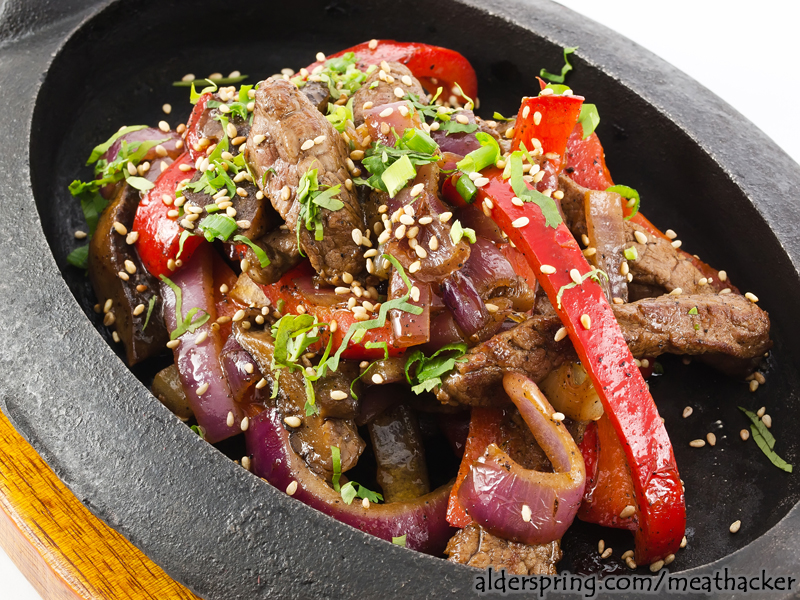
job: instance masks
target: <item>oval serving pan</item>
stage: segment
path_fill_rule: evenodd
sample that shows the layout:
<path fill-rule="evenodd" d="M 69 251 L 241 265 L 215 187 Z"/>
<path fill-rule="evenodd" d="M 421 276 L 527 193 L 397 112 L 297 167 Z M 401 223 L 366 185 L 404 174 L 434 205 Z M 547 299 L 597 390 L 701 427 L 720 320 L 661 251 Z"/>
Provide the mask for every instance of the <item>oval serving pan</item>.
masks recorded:
<path fill-rule="evenodd" d="M 411 552 L 360 533 L 298 503 L 242 469 L 177 421 L 146 389 L 147 369 L 130 372 L 107 342 L 92 308 L 94 301 L 85 276 L 66 265 L 65 256 L 77 244 L 70 234 L 83 225 L 77 204 L 65 188 L 72 179 L 89 175 L 82 163 L 90 149 L 122 124 L 157 123 L 163 102 L 173 104 L 172 125 L 188 116 L 187 90 L 169 85 L 185 73 L 240 70 L 258 79 L 285 67 L 309 64 L 317 51 L 332 52 L 372 37 L 423 41 L 455 48 L 471 59 L 479 75 L 482 107 L 512 113 L 520 96 L 536 89 L 538 68 L 561 64 L 561 47 L 579 45 L 569 85 L 597 105 L 602 118 L 599 130 L 615 180 L 639 189 L 645 214 L 657 225 L 678 230 L 685 246 L 719 268 L 725 268 L 740 288 L 754 291 L 772 317 L 774 345 L 765 387 L 751 395 L 743 382 L 727 379 L 704 367 L 664 359 L 666 375 L 651 381 L 652 390 L 672 438 L 687 491 L 689 545 L 670 567 L 673 572 L 708 573 L 726 566 L 734 572 L 755 573 L 763 566 L 782 576 L 800 573 L 800 478 L 774 469 L 752 443 L 741 443 L 737 432 L 747 424 L 735 406 L 768 406 L 781 454 L 796 465 L 800 457 L 798 377 L 800 327 L 791 298 L 800 298 L 800 248 L 794 230 L 800 223 L 794 192 L 800 188 L 800 168 L 760 131 L 691 78 L 612 31 L 546 0 L 403 2 L 329 0 L 262 3 L 127 1 L 68 0 L 55 6 L 43 0 L 7 0 L 0 4 L 0 106 L 4 107 L 0 157 L 0 239 L 2 322 L 0 350 L 0 407 L 88 508 L 131 540 L 175 578 L 206 598 L 394 596 L 423 597 L 470 596 L 475 570 Z M 591 572 L 597 540 L 612 533 L 578 525 L 565 537 L 562 570 Z M 687 442 L 714 430 L 719 441 L 715 448 L 690 449 Z M 734 537 L 727 526 L 739 518 L 743 528 Z M 679 417 L 686 404 L 696 409 L 691 420 Z M 631 547 L 629 538 L 619 538 L 614 548 Z"/>

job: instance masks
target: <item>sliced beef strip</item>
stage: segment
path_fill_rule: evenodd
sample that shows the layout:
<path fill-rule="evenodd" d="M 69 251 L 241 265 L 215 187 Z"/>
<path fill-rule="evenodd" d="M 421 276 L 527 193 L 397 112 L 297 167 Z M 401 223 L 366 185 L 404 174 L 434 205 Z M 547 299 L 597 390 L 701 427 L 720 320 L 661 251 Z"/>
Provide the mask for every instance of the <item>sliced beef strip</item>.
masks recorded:
<path fill-rule="evenodd" d="M 331 99 L 330 92 L 327 85 L 326 85 L 321 82 L 309 81 L 300 89 L 303 95 L 305 95 L 309 100 L 323 115 L 327 114 L 328 104 Z"/>
<path fill-rule="evenodd" d="M 742 359 L 761 357 L 772 345 L 769 338 L 770 322 L 768 314 L 743 296 L 732 294 L 719 295 L 711 294 L 691 295 L 663 295 L 613 307 L 615 316 L 632 353 L 638 357 L 654 357 L 665 353 L 697 355 L 709 354 L 724 355 Z M 697 315 L 690 315 L 689 311 L 697 308 Z"/>
<path fill-rule="evenodd" d="M 345 271 L 357 277 L 364 271 L 365 263 L 361 247 L 354 242 L 352 234 L 353 229 L 364 230 L 363 211 L 354 191 L 348 190 L 345 183 L 349 176 L 346 166 L 348 158 L 347 147 L 342 137 L 312 103 L 291 83 L 282 79 L 271 78 L 261 83 L 255 97 L 254 119 L 246 150 L 246 157 L 257 177 L 257 182 L 291 231 L 295 231 L 301 207 L 297 197 L 297 187 L 302 176 L 311 169 L 317 169 L 319 183 L 323 186 L 341 185 L 338 197 L 345 205 L 335 212 L 319 206 L 324 236 L 319 242 L 304 226 L 300 228 L 300 246 L 324 281 L 337 284 Z M 320 138 L 321 142 L 306 150 L 300 150 L 303 143 Z"/>
<path fill-rule="evenodd" d="M 533 546 L 522 543 L 508 541 L 491 534 L 478 525 L 473 523 L 461 530 L 449 541 L 445 550 L 449 561 L 483 569 L 491 567 L 497 570 L 505 568 L 509 574 L 528 575 L 557 575 L 556 563 L 563 557 L 559 541 Z"/>
<path fill-rule="evenodd" d="M 221 122 L 217 118 L 224 114 L 220 111 L 218 107 L 206 107 L 198 122 L 198 130 L 200 138 L 207 138 L 213 143 L 219 142 L 223 137 L 223 131 Z M 240 137 L 246 138 L 249 134 L 250 128 L 250 123 L 246 120 L 242 119 L 238 114 L 230 113 L 226 113 L 225 116 L 231 124 L 235 126 L 237 130 L 237 135 L 233 138 Z M 230 151 L 235 157 L 239 152 L 239 145 L 231 145 Z M 218 94 L 214 94 L 211 101 L 222 102 Z"/>
<path fill-rule="evenodd" d="M 373 106 L 396 102 L 399 99 L 394 90 L 398 88 L 407 94 L 418 95 L 420 104 L 427 104 L 427 94 L 420 83 L 405 65 L 395 62 L 389 62 L 390 72 L 381 77 L 382 70 L 379 68 L 369 75 L 362 86 L 356 92 L 353 97 L 353 106 L 354 124 L 357 126 L 364 122 L 363 105 L 367 102 L 372 102 Z M 402 79 L 407 76 L 410 80 L 412 85 L 407 85 Z"/>
<path fill-rule="evenodd" d="M 304 259 L 298 249 L 296 232 L 284 228 L 277 228 L 254 242 L 264 250 L 270 262 L 266 267 L 261 267 L 259 260 L 254 251 L 248 246 L 246 253 L 246 257 L 251 266 L 248 273 L 253 280 L 260 284 L 267 285 L 277 282 L 284 274 L 299 264 Z"/>
<path fill-rule="evenodd" d="M 701 355 L 712 365 L 728 373 L 739 374 L 754 365 L 772 345 L 769 336 L 770 324 L 768 314 L 742 296 L 732 295 L 699 294 L 692 296 L 667 295 L 612 307 L 625 339 L 636 358 L 655 357 L 665 353 Z M 561 325 L 557 316 L 552 315 L 535 315 L 512 329 L 497 335 L 467 352 L 467 360 L 456 364 L 456 370 L 445 378 L 436 396 L 441 402 L 480 406 L 490 406 L 506 403 L 506 397 L 502 388 L 502 375 L 509 370 L 523 373 L 538 383 L 554 368 L 568 360 L 577 360 L 568 338 L 556 343 L 552 337 Z M 690 315 L 689 311 L 696 307 L 698 315 Z"/>
<path fill-rule="evenodd" d="M 633 279 L 637 283 L 656 286 L 670 292 L 675 289 L 680 288 L 683 294 L 710 294 L 715 291 L 711 286 L 698 283 L 706 277 L 692 262 L 683 256 L 666 240 L 659 236 L 654 236 L 638 224 L 626 220 L 625 225 L 626 247 L 635 247 L 638 259 L 628 262 Z M 643 244 L 638 241 L 636 236 L 637 232 L 645 236 L 648 240 Z"/>
<path fill-rule="evenodd" d="M 575 238 L 580 240 L 582 236 L 587 234 L 587 227 L 585 211 L 585 195 L 589 190 L 581 186 L 565 175 L 561 174 L 558 179 L 559 185 L 559 189 L 564 195 L 560 202 L 562 211 L 565 218 L 565 222 Z"/>
<path fill-rule="evenodd" d="M 330 447 L 334 445 L 340 448 L 341 470 L 345 472 L 355 466 L 366 445 L 358 433 L 354 420 L 348 417 L 357 415 L 358 406 L 348 400 L 336 401 L 330 399 L 330 392 L 334 389 L 349 391 L 350 383 L 359 373 L 358 366 L 342 361 L 337 371 L 314 383 L 315 394 L 320 407 L 319 414 L 305 416 L 306 395 L 304 377 L 297 371 L 281 370 L 278 382 L 277 406 L 285 416 L 299 416 L 302 422 L 298 428 L 292 429 L 290 441 L 295 452 L 304 458 L 312 471 L 328 479 L 334 474 Z M 248 351 L 257 363 L 262 373 L 268 376 L 272 373 L 272 363 L 274 352 L 274 340 L 268 330 L 243 329 L 237 322 L 233 329 L 236 339 L 243 348 Z M 335 417 L 335 413 L 349 418 Z"/>

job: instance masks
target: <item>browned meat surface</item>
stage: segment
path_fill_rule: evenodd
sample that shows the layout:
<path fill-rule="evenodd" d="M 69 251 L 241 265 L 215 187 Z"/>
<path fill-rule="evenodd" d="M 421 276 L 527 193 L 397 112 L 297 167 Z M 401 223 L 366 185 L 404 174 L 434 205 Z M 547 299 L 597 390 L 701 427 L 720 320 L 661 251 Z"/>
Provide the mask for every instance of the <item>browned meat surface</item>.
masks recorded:
<path fill-rule="evenodd" d="M 235 184 L 244 191 L 244 195 L 236 193 L 229 197 L 232 207 L 235 211 L 234 218 L 239 226 L 238 230 L 230 236 L 242 235 L 250 239 L 256 239 L 270 229 L 278 225 L 278 217 L 273 208 L 263 199 L 257 199 L 258 188 L 251 181 L 243 180 Z M 203 208 L 207 205 L 215 205 L 215 199 L 209 194 L 202 192 L 194 192 L 185 188 L 184 193 L 186 200 L 185 209 L 193 205 Z M 197 172 L 192 180 L 194 182 L 200 179 L 202 174 Z M 199 222 L 201 226 L 206 217 L 204 216 Z"/>
<path fill-rule="evenodd" d="M 770 323 L 768 314 L 743 296 L 732 294 L 719 295 L 709 294 L 690 295 L 664 295 L 614 307 L 614 313 L 632 353 L 639 357 L 654 357 L 666 353 L 695 355 L 708 354 L 720 354 L 743 359 L 760 357 L 772 346 L 769 337 Z M 697 308 L 697 315 L 690 315 L 689 311 Z"/>
<path fill-rule="evenodd" d="M 473 523 L 458 532 L 449 542 L 445 550 L 449 561 L 483 569 L 491 567 L 497 570 L 505 568 L 509 574 L 530 575 L 557 575 L 556 565 L 562 556 L 559 540 L 547 544 L 532 546 L 522 543 L 508 541 L 488 533 L 478 525 Z"/>
<path fill-rule="evenodd" d="M 315 394 L 320 407 L 319 413 L 311 416 L 305 416 L 306 391 L 303 376 L 297 371 L 281 370 L 278 380 L 277 406 L 285 416 L 298 416 L 303 421 L 299 427 L 292 429 L 290 441 L 295 452 L 304 458 L 309 466 L 316 473 L 330 480 L 333 473 L 333 467 L 330 447 L 334 445 L 340 448 L 342 473 L 355 466 L 366 445 L 359 435 L 354 420 L 348 416 L 354 416 L 359 409 L 352 399 L 337 401 L 330 399 L 330 392 L 335 389 L 349 392 L 350 382 L 358 373 L 358 366 L 342 361 L 339 370 L 314 383 Z M 272 363 L 274 351 L 274 341 L 269 330 L 242 329 L 237 322 L 234 326 L 234 333 L 239 344 L 250 353 L 264 375 L 272 373 Z M 334 414 L 347 415 L 349 418 L 337 418 Z"/>
<path fill-rule="evenodd" d="M 626 247 L 635 247 L 638 256 L 637 260 L 628 262 L 635 283 L 657 286 L 669 292 L 680 287 L 683 294 L 693 294 L 714 293 L 713 287 L 706 285 L 701 285 L 704 276 L 691 261 L 687 259 L 665 239 L 649 234 L 644 228 L 630 221 L 625 221 Z M 641 243 L 637 240 L 636 231 L 646 237 L 646 243 Z"/>
<path fill-rule="evenodd" d="M 222 123 L 216 119 L 222 114 L 218 107 L 207 107 L 201 116 L 198 125 L 198 131 L 201 137 L 207 138 L 213 143 L 219 142 L 223 137 Z M 250 125 L 248 121 L 243 119 L 238 115 L 233 113 L 226 113 L 225 116 L 232 125 L 236 127 L 237 133 L 232 139 L 241 137 L 246 139 L 250 130 Z M 237 155 L 239 143 L 231 146 L 230 150 L 232 154 Z M 211 99 L 214 102 L 222 102 L 219 93 L 215 93 Z M 235 96 L 232 100 L 237 101 L 239 96 Z"/>
<path fill-rule="evenodd" d="M 256 241 L 256 244 L 264 250 L 270 262 L 267 266 L 262 268 L 258 258 L 253 250 L 248 247 L 246 256 L 251 266 L 248 273 L 252 279 L 258 283 L 266 285 L 274 283 L 280 279 L 284 274 L 299 264 L 304 259 L 298 250 L 296 232 L 283 228 L 277 228 Z"/>
<path fill-rule="evenodd" d="M 585 195 L 588 189 L 581 186 L 567 176 L 562 174 L 558 178 L 559 188 L 564 194 L 560 202 L 563 214 L 565 218 L 565 222 L 575 238 L 580 240 L 582 236 L 587 234 L 587 228 L 585 210 Z"/>
<path fill-rule="evenodd" d="M 554 336 L 562 324 L 557 316 L 549 317 L 535 315 L 516 327 L 497 335 L 473 348 L 466 354 L 467 360 L 456 364 L 454 372 L 447 376 L 436 396 L 441 402 L 485 406 L 495 405 L 506 398 L 502 385 L 503 373 L 510 371 L 522 372 L 538 383 L 565 360 L 575 360 L 574 352 L 568 339 L 555 343 Z"/>
<path fill-rule="evenodd" d="M 335 212 L 319 206 L 324 235 L 322 240 L 315 240 L 314 233 L 301 226 L 300 231 L 300 246 L 323 279 L 331 283 L 338 283 L 345 272 L 358 276 L 363 272 L 365 265 L 361 247 L 353 241 L 352 229 L 364 230 L 364 214 L 355 192 L 347 189 L 345 182 L 349 177 L 346 165 L 348 150 L 342 137 L 312 103 L 289 81 L 271 78 L 261 83 L 255 98 L 254 120 L 247 144 L 246 157 L 257 177 L 257 182 L 291 231 L 295 231 L 301 207 L 297 197 L 297 188 L 302 175 L 313 169 L 318 169 L 318 179 L 321 186 L 342 185 L 338 197 L 345 205 Z M 320 140 L 305 151 L 303 145 L 315 140 Z"/>
<path fill-rule="evenodd" d="M 115 196 L 100 216 L 96 230 L 90 242 L 88 259 L 89 277 L 100 306 L 105 307 L 106 301 L 111 300 L 111 309 L 105 312 L 103 322 L 116 330 L 124 346 L 128 365 L 132 366 L 145 359 L 163 352 L 169 337 L 162 315 L 159 283 L 142 264 L 134 246 L 126 243 L 126 237 L 116 232 L 113 226 L 117 221 L 131 231 L 140 196 L 138 191 L 127 185 L 120 185 Z M 152 298 L 155 303 L 145 330 L 144 325 L 147 318 L 147 310 L 134 314 L 136 307 L 140 305 L 146 310 Z M 135 272 L 125 281 L 119 277 L 118 273 L 126 273 L 126 267 L 131 264 L 135 265 Z M 136 288 L 141 285 L 145 287 L 141 292 Z"/>
<path fill-rule="evenodd" d="M 390 70 L 387 74 L 379 68 L 369 75 L 362 86 L 353 96 L 353 112 L 355 125 L 359 125 L 364 122 L 363 105 L 369 101 L 374 106 L 395 102 L 399 99 L 394 90 L 400 88 L 405 94 L 411 93 L 419 97 L 420 103 L 427 104 L 427 96 L 423 87 L 406 66 L 395 62 L 388 63 Z M 409 77 L 411 85 L 409 85 L 402 80 Z"/>
<path fill-rule="evenodd" d="M 328 104 L 331 100 L 329 88 L 321 82 L 309 81 L 300 90 L 318 110 L 323 114 L 327 114 Z"/>
<path fill-rule="evenodd" d="M 700 355 L 711 365 L 725 372 L 738 374 L 755 367 L 755 363 L 771 346 L 769 335 L 770 323 L 767 313 L 742 296 L 731 294 L 699 294 L 691 296 L 666 295 L 612 307 L 626 341 L 636 358 L 655 357 L 665 353 Z M 456 403 L 477 406 L 489 406 L 507 403 L 502 388 L 502 376 L 507 370 L 524 373 L 538 384 L 551 370 L 567 360 L 575 360 L 575 355 L 568 338 L 557 343 L 552 337 L 562 324 L 556 315 L 533 315 L 519 325 L 469 350 L 466 361 L 457 363 L 455 371 L 445 378 L 436 398 L 445 403 Z M 693 308 L 697 308 L 697 315 L 688 314 Z"/>

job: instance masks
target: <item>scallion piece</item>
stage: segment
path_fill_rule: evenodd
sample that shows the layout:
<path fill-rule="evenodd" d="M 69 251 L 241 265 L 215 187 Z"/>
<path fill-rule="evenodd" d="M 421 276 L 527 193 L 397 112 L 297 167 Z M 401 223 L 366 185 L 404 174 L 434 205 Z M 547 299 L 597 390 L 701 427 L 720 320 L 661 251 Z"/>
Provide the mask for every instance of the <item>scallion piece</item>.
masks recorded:
<path fill-rule="evenodd" d="M 477 192 L 477 188 L 472 181 L 467 175 L 461 175 L 456 183 L 456 190 L 466 203 L 472 203 Z"/>
<path fill-rule="evenodd" d="M 405 186 L 408 181 L 416 176 L 416 171 L 407 154 L 403 156 L 386 169 L 380 177 L 385 185 L 391 199 Z"/>

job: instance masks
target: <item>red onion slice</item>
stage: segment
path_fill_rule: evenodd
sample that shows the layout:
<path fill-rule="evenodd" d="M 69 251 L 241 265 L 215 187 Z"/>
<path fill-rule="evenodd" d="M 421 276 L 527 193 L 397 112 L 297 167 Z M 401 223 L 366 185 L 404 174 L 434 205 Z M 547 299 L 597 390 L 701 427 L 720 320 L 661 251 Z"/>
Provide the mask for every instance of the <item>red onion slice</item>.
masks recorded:
<path fill-rule="evenodd" d="M 585 485 L 585 467 L 582 454 L 562 422 L 553 419 L 554 411 L 534 383 L 522 375 L 508 372 L 503 381 L 505 389 L 551 462 L 554 473 L 525 470 L 495 445 L 491 444 L 484 455 L 473 465 L 459 490 L 459 501 L 472 519 L 492 533 L 506 539 L 531 544 L 544 544 L 561 538 L 574 519 L 581 502 Z"/>
<path fill-rule="evenodd" d="M 481 330 L 489 322 L 489 314 L 484 303 L 471 279 L 460 271 L 455 271 L 441 283 L 441 297 L 446 307 L 451 311 L 457 324 L 467 337 L 471 336 Z"/>
<path fill-rule="evenodd" d="M 219 360 L 222 344 L 219 334 L 210 326 L 216 319 L 212 274 L 212 247 L 206 244 L 198 247 L 187 264 L 172 275 L 171 281 L 180 288 L 182 297 L 182 314 L 184 318 L 191 309 L 196 307 L 210 315 L 210 319 L 192 333 L 186 332 L 178 338 L 181 342 L 173 351 L 183 387 L 199 425 L 205 432 L 205 439 L 213 444 L 241 432 L 240 424 L 243 413 L 235 402 L 228 380 L 224 374 Z M 162 283 L 161 290 L 164 303 L 164 317 L 169 332 L 177 329 L 176 297 L 172 289 L 166 283 Z M 232 426 L 227 425 L 229 412 L 233 412 L 234 418 Z M 195 342 L 204 333 L 208 336 L 199 343 Z M 199 312 L 196 318 L 203 314 Z"/>
<path fill-rule="evenodd" d="M 349 505 L 322 479 L 310 471 L 305 462 L 292 450 L 289 440 L 289 434 L 283 426 L 281 413 L 272 407 L 252 418 L 248 429 L 245 433 L 248 454 L 251 458 L 251 469 L 254 474 L 265 479 L 281 491 L 293 491 L 292 496 L 303 503 L 355 528 L 388 541 L 395 537 L 406 536 L 406 547 L 411 549 L 436 555 L 440 554 L 454 531 L 445 520 L 445 513 L 452 482 L 412 501 L 383 504 L 371 504 L 367 509 L 357 500 Z"/>

